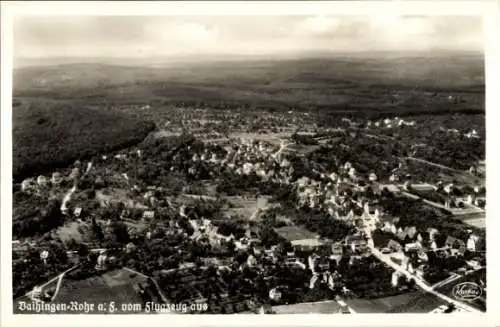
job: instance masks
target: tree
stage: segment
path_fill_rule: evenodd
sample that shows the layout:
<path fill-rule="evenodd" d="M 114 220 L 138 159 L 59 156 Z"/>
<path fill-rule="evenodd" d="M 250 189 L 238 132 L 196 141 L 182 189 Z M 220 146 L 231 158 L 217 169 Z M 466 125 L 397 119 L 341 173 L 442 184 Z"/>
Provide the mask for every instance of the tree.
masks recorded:
<path fill-rule="evenodd" d="M 452 303 L 450 303 L 443 313 L 451 313 L 455 311 L 455 305 Z"/>
<path fill-rule="evenodd" d="M 113 233 L 114 231 L 116 241 L 121 244 L 125 244 L 129 242 L 130 238 L 127 227 L 124 223 L 116 222 L 113 227 Z"/>
<path fill-rule="evenodd" d="M 82 257 L 87 257 L 90 252 L 89 249 L 87 245 L 83 243 L 79 243 L 77 248 L 78 254 Z"/>
<path fill-rule="evenodd" d="M 104 233 L 101 226 L 97 223 L 95 219 L 93 217 L 92 222 L 92 229 L 96 238 L 99 242 L 102 242 L 104 239 Z"/>

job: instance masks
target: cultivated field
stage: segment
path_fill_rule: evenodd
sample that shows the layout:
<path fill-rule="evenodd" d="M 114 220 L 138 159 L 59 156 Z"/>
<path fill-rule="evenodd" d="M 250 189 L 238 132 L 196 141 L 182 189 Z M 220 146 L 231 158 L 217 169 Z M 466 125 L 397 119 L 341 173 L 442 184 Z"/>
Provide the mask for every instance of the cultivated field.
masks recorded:
<path fill-rule="evenodd" d="M 413 292 L 400 295 L 374 299 L 352 299 L 346 300 L 346 303 L 358 313 L 427 313 L 439 306 L 447 303 L 440 299 L 427 293 L 421 292 Z"/>

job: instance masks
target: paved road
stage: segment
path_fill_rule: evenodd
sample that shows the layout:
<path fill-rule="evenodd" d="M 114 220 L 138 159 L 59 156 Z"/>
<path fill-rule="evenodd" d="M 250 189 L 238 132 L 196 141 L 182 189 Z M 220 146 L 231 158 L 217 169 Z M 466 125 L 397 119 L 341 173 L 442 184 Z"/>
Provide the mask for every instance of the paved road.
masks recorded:
<path fill-rule="evenodd" d="M 56 288 L 53 295 L 51 299 L 51 301 L 54 301 L 59 291 L 62 284 L 63 279 L 66 272 L 62 272 L 58 277 L 58 279 L 57 283 Z"/>
<path fill-rule="evenodd" d="M 283 143 L 283 141 L 280 145 L 280 147 L 272 156 L 276 159 L 280 158 L 279 157 L 282 153 L 285 150 L 291 145 L 296 144 L 294 143 Z"/>
<path fill-rule="evenodd" d="M 43 284 L 38 286 L 39 287 L 43 290 L 46 287 L 57 280 L 58 280 L 58 285 L 62 279 L 62 276 L 71 271 L 74 270 L 80 266 L 78 265 L 76 265 L 64 271 L 60 274 Z M 31 298 L 32 291 L 29 291 L 29 292 L 24 295 Z"/>
<path fill-rule="evenodd" d="M 339 298 L 335 300 L 337 303 L 343 307 L 347 308 L 349 312 L 349 313 L 353 314 L 357 313 L 352 307 L 348 306 L 346 302 Z"/>
<path fill-rule="evenodd" d="M 456 280 L 461 278 L 461 276 L 456 274 L 451 276 L 446 279 L 436 283 L 437 284 L 432 285 L 432 288 L 435 289 L 442 286 L 446 285 Z"/>

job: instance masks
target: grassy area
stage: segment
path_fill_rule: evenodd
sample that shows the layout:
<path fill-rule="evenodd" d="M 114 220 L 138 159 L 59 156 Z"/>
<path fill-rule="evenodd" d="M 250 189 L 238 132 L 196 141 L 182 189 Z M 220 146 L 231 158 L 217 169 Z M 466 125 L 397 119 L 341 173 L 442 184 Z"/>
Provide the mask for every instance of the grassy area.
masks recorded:
<path fill-rule="evenodd" d="M 277 314 L 328 314 L 337 313 L 341 306 L 335 301 L 323 301 L 321 302 L 300 303 L 289 305 L 281 305 L 272 307 L 273 312 Z"/>
<path fill-rule="evenodd" d="M 58 228 L 55 232 L 57 238 L 65 244 L 69 244 L 73 240 L 79 243 L 89 243 L 93 241 L 95 237 L 90 225 L 86 223 L 74 221 L 73 222 L 69 222 L 62 226 Z"/>
<path fill-rule="evenodd" d="M 139 294 L 134 288 L 134 284 L 145 283 L 148 279 L 142 276 L 134 274 L 124 269 L 119 269 L 107 272 L 103 274 L 89 277 L 81 280 L 73 279 L 69 276 L 64 278 L 60 289 L 53 303 L 68 303 L 75 301 L 82 303 L 92 303 L 96 306 L 100 303 L 104 303 L 108 304 L 113 301 L 118 309 L 122 304 L 141 304 L 142 300 Z M 123 312 L 116 313 L 134 313 L 132 312 Z M 89 312 L 92 313 L 100 313 L 98 312 Z"/>
<path fill-rule="evenodd" d="M 231 207 L 225 212 L 230 215 L 234 215 L 246 219 L 250 219 L 256 212 L 258 208 L 263 210 L 267 207 L 268 203 L 268 197 L 262 196 L 255 198 L 251 197 L 247 198 L 236 196 L 229 196 L 224 198 L 231 203 Z"/>

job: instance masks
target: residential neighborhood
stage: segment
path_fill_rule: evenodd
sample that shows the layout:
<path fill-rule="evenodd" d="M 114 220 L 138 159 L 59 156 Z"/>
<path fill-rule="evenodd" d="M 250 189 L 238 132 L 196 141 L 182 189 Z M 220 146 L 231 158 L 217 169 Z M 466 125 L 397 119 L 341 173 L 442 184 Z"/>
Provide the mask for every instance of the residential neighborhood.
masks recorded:
<path fill-rule="evenodd" d="M 486 269 L 484 221 L 485 189 L 479 178 L 475 184 L 422 181 L 421 177 L 408 174 L 408 162 L 397 156 L 392 163 L 396 168 L 361 165 L 352 159 L 343 162 L 340 153 L 325 165 L 324 160 L 338 149 L 357 146 L 362 138 L 377 132 L 377 128 L 355 128 L 355 135 L 346 134 L 341 125 L 333 131 L 304 123 L 299 133 L 291 129 L 286 137 L 286 116 L 279 119 L 271 115 L 268 119 L 280 121 L 281 134 L 237 131 L 225 138 L 197 137 L 194 126 L 192 134 L 152 135 L 137 147 L 77 162 L 71 167 L 22 181 L 15 193 L 15 200 L 23 211 L 13 226 L 16 239 L 13 243 L 15 295 L 56 303 L 78 274 L 94 279 L 104 274 L 121 274 L 119 269 L 129 269 L 146 280 L 136 287 L 141 295 L 143 308 L 147 302 L 206 304 L 206 313 L 262 312 L 262 305 L 272 312 L 281 312 L 283 306 L 317 302 L 331 307 L 331 312 L 353 313 L 365 311 L 349 304 L 376 298 L 408 296 L 411 302 L 420 297 L 433 297 L 428 306 L 408 307 L 408 312 L 435 311 L 444 306 L 466 311 L 485 311 L 484 296 L 473 303 L 457 301 L 452 295 L 438 293 L 436 286 L 441 287 Z M 54 282 L 40 288 L 43 280 L 36 281 L 26 275 L 22 267 L 33 266 L 48 279 L 73 266 L 73 270 L 59 277 L 60 284 Z M 36 203 L 44 203 L 43 216 L 35 230 L 27 208 Z M 389 129 L 420 129 L 419 125 L 413 120 L 411 124 L 382 122 L 379 132 Z M 191 123 L 193 118 L 181 116 L 168 122 L 170 128 Z M 305 146 L 297 140 L 303 137 L 316 145 Z M 365 122 L 349 122 L 359 127 Z M 298 119 L 291 113 L 288 119 Z M 472 173 L 463 170 L 464 177 Z"/>
<path fill-rule="evenodd" d="M 464 15 L 444 4 L 425 13 L 394 1 L 357 3 L 349 12 L 350 2 L 244 2 L 218 6 L 210 2 L 138 2 L 139 6 L 115 6 L 109 3 L 68 5 L 68 10 L 51 10 L 66 2 L 13 4 L 17 9 L 2 11 L 2 33 L 15 49 L 6 56 L 9 90 L 1 113 L 9 128 L 2 149 L 2 200 L 4 230 L 11 234 L 6 247 L 12 287 L 12 312 L 6 325 L 38 324 L 45 315 L 63 315 L 64 323 L 85 322 L 86 315 L 111 315 L 101 320 L 105 326 L 121 315 L 150 315 L 146 319 L 169 314 L 162 323 L 178 323 L 198 314 L 203 324 L 223 325 L 220 315 L 251 315 L 244 323 L 264 325 L 260 320 L 273 320 L 271 326 L 286 316 L 258 316 L 298 314 L 288 322 L 301 323 L 299 314 L 372 314 L 398 324 L 397 314 L 450 314 L 431 321 L 436 325 L 460 313 L 479 323 L 495 312 L 487 293 L 487 246 L 494 249 L 487 231 L 494 214 L 490 175 L 487 184 L 486 139 L 486 72 L 483 31 L 491 25 L 481 18 L 487 5 L 476 1 Z M 320 321 L 333 326 L 344 319 L 334 316 Z M 21 14 L 21 7 L 34 6 L 29 15 Z M 361 325 L 385 324 L 370 318 Z M 418 324 L 421 320 L 404 317 L 405 323 Z M 48 326 L 58 319 L 49 316 Z M 117 324 L 136 321 L 126 318 Z"/>

